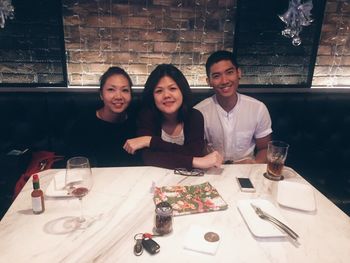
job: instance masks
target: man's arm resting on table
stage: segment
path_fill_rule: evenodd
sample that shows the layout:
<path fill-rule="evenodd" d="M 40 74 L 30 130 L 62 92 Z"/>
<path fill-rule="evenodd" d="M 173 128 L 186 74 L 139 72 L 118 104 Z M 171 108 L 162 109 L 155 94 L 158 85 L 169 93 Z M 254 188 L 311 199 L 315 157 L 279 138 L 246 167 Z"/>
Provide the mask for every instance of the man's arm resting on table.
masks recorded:
<path fill-rule="evenodd" d="M 261 138 L 256 139 L 256 147 L 257 151 L 255 159 L 256 163 L 267 163 L 267 152 L 268 142 L 272 140 L 272 138 L 271 134 Z"/>
<path fill-rule="evenodd" d="M 267 151 L 268 143 L 272 138 L 270 133 L 269 135 L 265 136 L 266 137 L 256 139 L 256 146 L 257 152 L 255 158 L 256 159 L 249 158 L 236 161 L 234 162 L 237 164 L 243 164 L 262 163 L 267 163 Z"/>

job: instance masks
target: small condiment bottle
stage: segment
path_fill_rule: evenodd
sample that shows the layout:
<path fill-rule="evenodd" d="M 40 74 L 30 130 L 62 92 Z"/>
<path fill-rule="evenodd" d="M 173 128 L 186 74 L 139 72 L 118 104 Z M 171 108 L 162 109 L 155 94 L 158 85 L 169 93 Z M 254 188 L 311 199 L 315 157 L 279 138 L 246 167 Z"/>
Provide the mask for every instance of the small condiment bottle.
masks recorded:
<path fill-rule="evenodd" d="M 172 226 L 173 214 L 173 210 L 171 206 L 168 202 L 162 202 L 156 205 L 155 214 L 155 232 L 160 235 L 164 235 L 169 233 L 173 230 Z"/>
<path fill-rule="evenodd" d="M 44 196 L 43 192 L 40 188 L 39 178 L 38 174 L 34 174 L 33 177 L 33 190 L 31 194 L 32 200 L 32 205 L 33 213 L 35 214 L 39 214 L 44 212 L 45 211 Z"/>

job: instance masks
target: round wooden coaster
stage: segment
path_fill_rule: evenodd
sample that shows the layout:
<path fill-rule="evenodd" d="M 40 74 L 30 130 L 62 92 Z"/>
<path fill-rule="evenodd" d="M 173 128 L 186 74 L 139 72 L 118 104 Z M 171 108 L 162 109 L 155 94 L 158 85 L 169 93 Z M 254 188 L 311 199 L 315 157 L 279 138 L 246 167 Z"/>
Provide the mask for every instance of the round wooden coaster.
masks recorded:
<path fill-rule="evenodd" d="M 284 176 L 282 175 L 279 177 L 272 176 L 265 172 L 264 174 L 263 174 L 265 178 L 270 179 L 268 180 L 279 181 L 284 180 Z"/>
<path fill-rule="evenodd" d="M 220 238 L 218 234 L 214 232 L 208 232 L 204 235 L 204 239 L 209 242 L 215 242 L 219 241 Z"/>

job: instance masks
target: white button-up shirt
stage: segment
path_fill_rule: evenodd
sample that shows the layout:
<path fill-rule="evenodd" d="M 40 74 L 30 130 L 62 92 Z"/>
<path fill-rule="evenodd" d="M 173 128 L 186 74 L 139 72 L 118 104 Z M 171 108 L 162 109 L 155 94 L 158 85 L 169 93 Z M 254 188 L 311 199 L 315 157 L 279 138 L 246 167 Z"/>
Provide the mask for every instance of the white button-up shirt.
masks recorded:
<path fill-rule="evenodd" d="M 207 142 L 212 144 L 215 150 L 217 150 L 223 154 L 225 160 L 231 160 L 236 161 L 247 158 L 253 158 L 255 146 L 255 139 L 264 137 L 272 133 L 271 124 L 271 119 L 268 111 L 265 105 L 261 102 L 251 97 L 237 93 L 238 98 L 235 106 L 230 112 L 226 112 L 218 103 L 215 95 L 204 100 L 195 106 L 204 116 L 205 130 L 205 138 Z"/>

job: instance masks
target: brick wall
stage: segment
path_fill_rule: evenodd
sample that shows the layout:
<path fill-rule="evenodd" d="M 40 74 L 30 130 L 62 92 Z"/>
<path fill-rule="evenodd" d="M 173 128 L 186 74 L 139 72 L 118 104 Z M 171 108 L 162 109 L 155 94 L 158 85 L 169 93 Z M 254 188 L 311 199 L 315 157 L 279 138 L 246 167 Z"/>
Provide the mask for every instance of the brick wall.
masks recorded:
<path fill-rule="evenodd" d="M 323 24 L 315 69 L 314 73 L 313 84 L 315 86 L 321 85 L 330 87 L 337 86 L 350 86 L 350 0 L 327 0 L 326 9 Z"/>
<path fill-rule="evenodd" d="M 155 66 L 161 63 L 173 63 L 183 71 L 191 85 L 206 85 L 204 64 L 209 54 L 214 51 L 220 49 L 232 50 L 234 25 L 232 19 L 235 13 L 235 0 L 148 0 L 138 1 L 134 0 L 124 1 L 98 0 L 94 1 L 74 0 L 63 0 L 64 28 L 68 67 L 68 80 L 70 85 L 98 85 L 98 80 L 101 74 L 110 66 L 120 66 L 127 70 L 131 76 L 135 85 L 143 85 L 146 79 Z"/>
<path fill-rule="evenodd" d="M 64 8 L 64 24 L 68 66 L 68 79 L 70 85 L 97 85 L 99 76 L 111 65 L 123 66 L 131 75 L 135 85 L 143 85 L 149 73 L 158 63 L 172 63 L 176 65 L 185 73 L 191 85 L 206 85 L 204 67 L 205 60 L 211 52 L 220 49 L 232 50 L 236 7 L 236 0 L 148 0 L 138 1 L 134 0 L 124 1 L 98 0 L 94 1 L 82 0 L 63 0 Z M 350 4 L 349 0 L 327 0 L 326 10 L 323 23 L 320 43 L 313 81 L 313 85 L 321 85 L 331 87 L 337 85 L 350 85 Z"/>
<path fill-rule="evenodd" d="M 121 66 L 129 72 L 136 85 L 143 85 L 149 73 L 158 63 L 174 63 L 185 73 L 191 85 L 206 85 L 205 79 L 204 64 L 209 54 L 218 49 L 232 50 L 235 22 L 237 0 L 73 0 L 62 0 L 63 8 L 64 32 L 69 85 L 97 86 L 99 77 L 109 66 L 116 65 Z M 339 85 L 350 86 L 350 0 L 327 0 L 326 8 L 313 81 L 313 86 L 321 85 L 331 87 Z M 12 36 L 19 35 L 14 31 L 18 27 L 27 30 L 27 22 L 21 20 L 21 5 L 17 1 L 15 20 L 7 21 L 5 29 L 0 29 L 0 85 L 7 83 L 36 83 L 49 77 L 47 82 L 62 83 L 62 68 L 57 60 L 52 60 L 50 66 L 39 64 L 44 60 L 37 56 L 35 51 L 21 49 L 24 39 L 14 40 Z M 28 42 L 34 47 L 59 54 L 49 41 L 57 41 L 44 31 L 33 31 L 25 34 L 32 37 Z M 43 12 L 48 8 L 32 7 Z M 22 59 L 13 58 L 19 55 Z"/>

